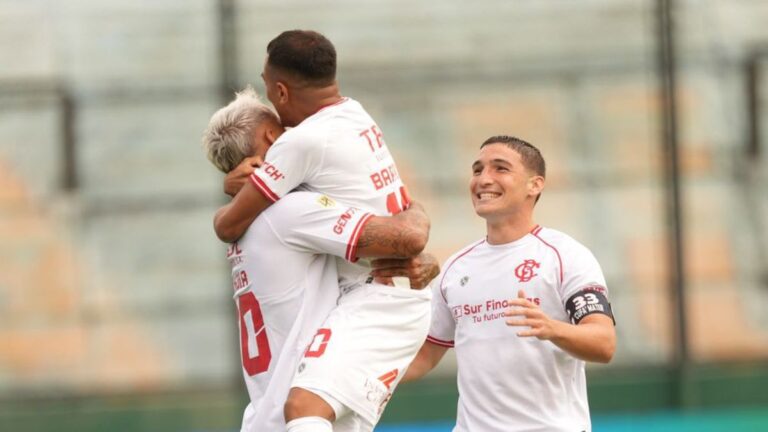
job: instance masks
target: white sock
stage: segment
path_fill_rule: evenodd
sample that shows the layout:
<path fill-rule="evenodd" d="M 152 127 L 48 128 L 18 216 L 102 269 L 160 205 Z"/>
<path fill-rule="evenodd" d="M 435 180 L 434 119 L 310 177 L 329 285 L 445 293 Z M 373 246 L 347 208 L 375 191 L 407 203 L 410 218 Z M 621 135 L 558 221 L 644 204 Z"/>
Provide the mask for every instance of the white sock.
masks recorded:
<path fill-rule="evenodd" d="M 287 423 L 287 432 L 332 432 L 333 430 L 331 422 L 324 418 L 320 417 L 300 417 L 302 418 L 295 419 Z"/>

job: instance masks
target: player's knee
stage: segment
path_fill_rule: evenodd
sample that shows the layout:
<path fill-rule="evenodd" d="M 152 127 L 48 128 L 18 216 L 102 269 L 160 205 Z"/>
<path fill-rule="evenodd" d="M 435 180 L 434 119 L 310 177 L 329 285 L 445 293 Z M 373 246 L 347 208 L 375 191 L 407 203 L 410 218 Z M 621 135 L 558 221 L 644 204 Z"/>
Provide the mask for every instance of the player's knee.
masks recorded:
<path fill-rule="evenodd" d="M 307 390 L 294 387 L 290 391 L 284 407 L 284 414 L 286 422 L 303 417 L 321 417 L 331 421 L 335 421 L 335 413 L 332 407 L 328 404 L 319 396 Z"/>

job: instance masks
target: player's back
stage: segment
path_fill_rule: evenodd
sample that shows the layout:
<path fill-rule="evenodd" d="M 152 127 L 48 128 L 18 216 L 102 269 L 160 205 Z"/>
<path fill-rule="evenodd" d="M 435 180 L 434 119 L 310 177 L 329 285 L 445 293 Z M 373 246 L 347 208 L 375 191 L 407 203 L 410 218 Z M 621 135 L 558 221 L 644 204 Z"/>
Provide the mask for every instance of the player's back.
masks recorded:
<path fill-rule="evenodd" d="M 325 152 L 316 174 L 305 183 L 307 188 L 321 192 L 347 203 L 381 215 L 398 213 L 407 204 L 408 198 L 394 160 L 385 142 L 381 129 L 357 101 L 347 99 L 336 105 L 326 108 L 302 122 L 303 130 L 299 129 L 302 134 L 309 134 L 326 137 Z"/>
<path fill-rule="evenodd" d="M 318 327 L 335 304 L 338 294 L 338 276 L 334 258 L 289 245 L 274 224 L 280 223 L 298 228 L 303 211 L 294 205 L 306 194 L 295 194 L 266 210 L 249 228 L 240 240 L 230 246 L 227 255 L 231 265 L 235 301 L 238 308 L 242 370 L 251 402 L 245 412 L 242 430 L 250 432 L 278 430 L 283 427 L 282 408 L 295 364 Z M 290 363 L 289 372 L 280 371 Z"/>
<path fill-rule="evenodd" d="M 323 193 L 335 199 L 377 215 L 396 214 L 409 204 L 408 194 L 379 127 L 358 102 L 349 98 L 344 98 L 337 103 L 322 109 L 282 135 L 268 151 L 265 164 L 252 175 L 253 184 L 269 198 L 275 201 L 295 188 Z M 341 287 L 359 284 L 370 271 L 361 266 L 340 262 Z M 359 230 L 361 226 L 350 226 L 340 220 L 339 230 Z M 356 250 L 350 248 L 345 258 L 349 261 L 354 260 Z"/>

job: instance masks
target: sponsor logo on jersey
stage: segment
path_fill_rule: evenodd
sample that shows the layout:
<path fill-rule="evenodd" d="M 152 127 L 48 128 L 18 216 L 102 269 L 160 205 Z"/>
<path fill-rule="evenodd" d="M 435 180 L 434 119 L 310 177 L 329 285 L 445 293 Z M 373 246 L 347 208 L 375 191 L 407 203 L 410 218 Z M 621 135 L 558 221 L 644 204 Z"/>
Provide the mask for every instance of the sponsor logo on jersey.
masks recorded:
<path fill-rule="evenodd" d="M 334 233 L 338 235 L 343 234 L 344 230 L 348 223 L 356 212 L 358 210 L 354 208 L 349 208 L 339 216 L 333 228 Z"/>
<path fill-rule="evenodd" d="M 534 277 L 538 275 L 534 270 L 540 267 L 540 263 L 539 263 L 532 259 L 526 259 L 521 264 L 516 267 L 514 272 L 516 276 L 520 282 L 528 282 Z"/>
<path fill-rule="evenodd" d="M 333 207 L 336 205 L 335 201 L 331 198 L 325 195 L 321 195 L 317 200 L 317 201 L 322 207 L 329 208 Z"/>
<path fill-rule="evenodd" d="M 465 304 L 452 307 L 453 318 L 457 322 L 462 318 L 471 319 L 471 323 L 475 324 L 479 323 L 492 321 L 504 318 L 503 312 L 510 307 L 509 300 L 489 299 L 483 303 L 473 304 Z M 540 307 L 541 302 L 541 298 L 537 297 L 530 297 L 526 299 Z"/>
<path fill-rule="evenodd" d="M 262 166 L 263 171 L 270 177 L 274 180 L 277 181 L 284 179 L 285 175 L 279 171 L 277 167 L 276 167 L 270 163 L 265 161 Z"/>
<path fill-rule="evenodd" d="M 455 306 L 452 308 L 453 316 L 454 320 L 459 321 L 457 320 L 463 316 L 463 306 Z"/>
<path fill-rule="evenodd" d="M 467 283 L 469 280 L 469 276 L 465 276 L 461 278 L 459 282 L 460 286 L 464 287 Z"/>

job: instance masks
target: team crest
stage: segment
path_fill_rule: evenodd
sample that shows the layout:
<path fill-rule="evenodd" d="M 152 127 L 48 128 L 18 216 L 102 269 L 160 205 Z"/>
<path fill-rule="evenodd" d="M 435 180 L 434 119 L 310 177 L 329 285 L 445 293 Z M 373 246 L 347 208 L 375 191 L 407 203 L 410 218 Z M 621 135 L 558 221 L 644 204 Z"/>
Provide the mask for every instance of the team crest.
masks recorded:
<path fill-rule="evenodd" d="M 527 259 L 515 268 L 515 275 L 519 280 L 521 282 L 526 282 L 530 281 L 534 277 L 538 274 L 534 270 L 540 267 L 540 263 L 539 263 L 532 259 Z"/>
<path fill-rule="evenodd" d="M 335 201 L 329 197 L 325 195 L 322 195 L 318 198 L 317 202 L 322 206 L 327 208 L 336 206 L 335 205 Z"/>

